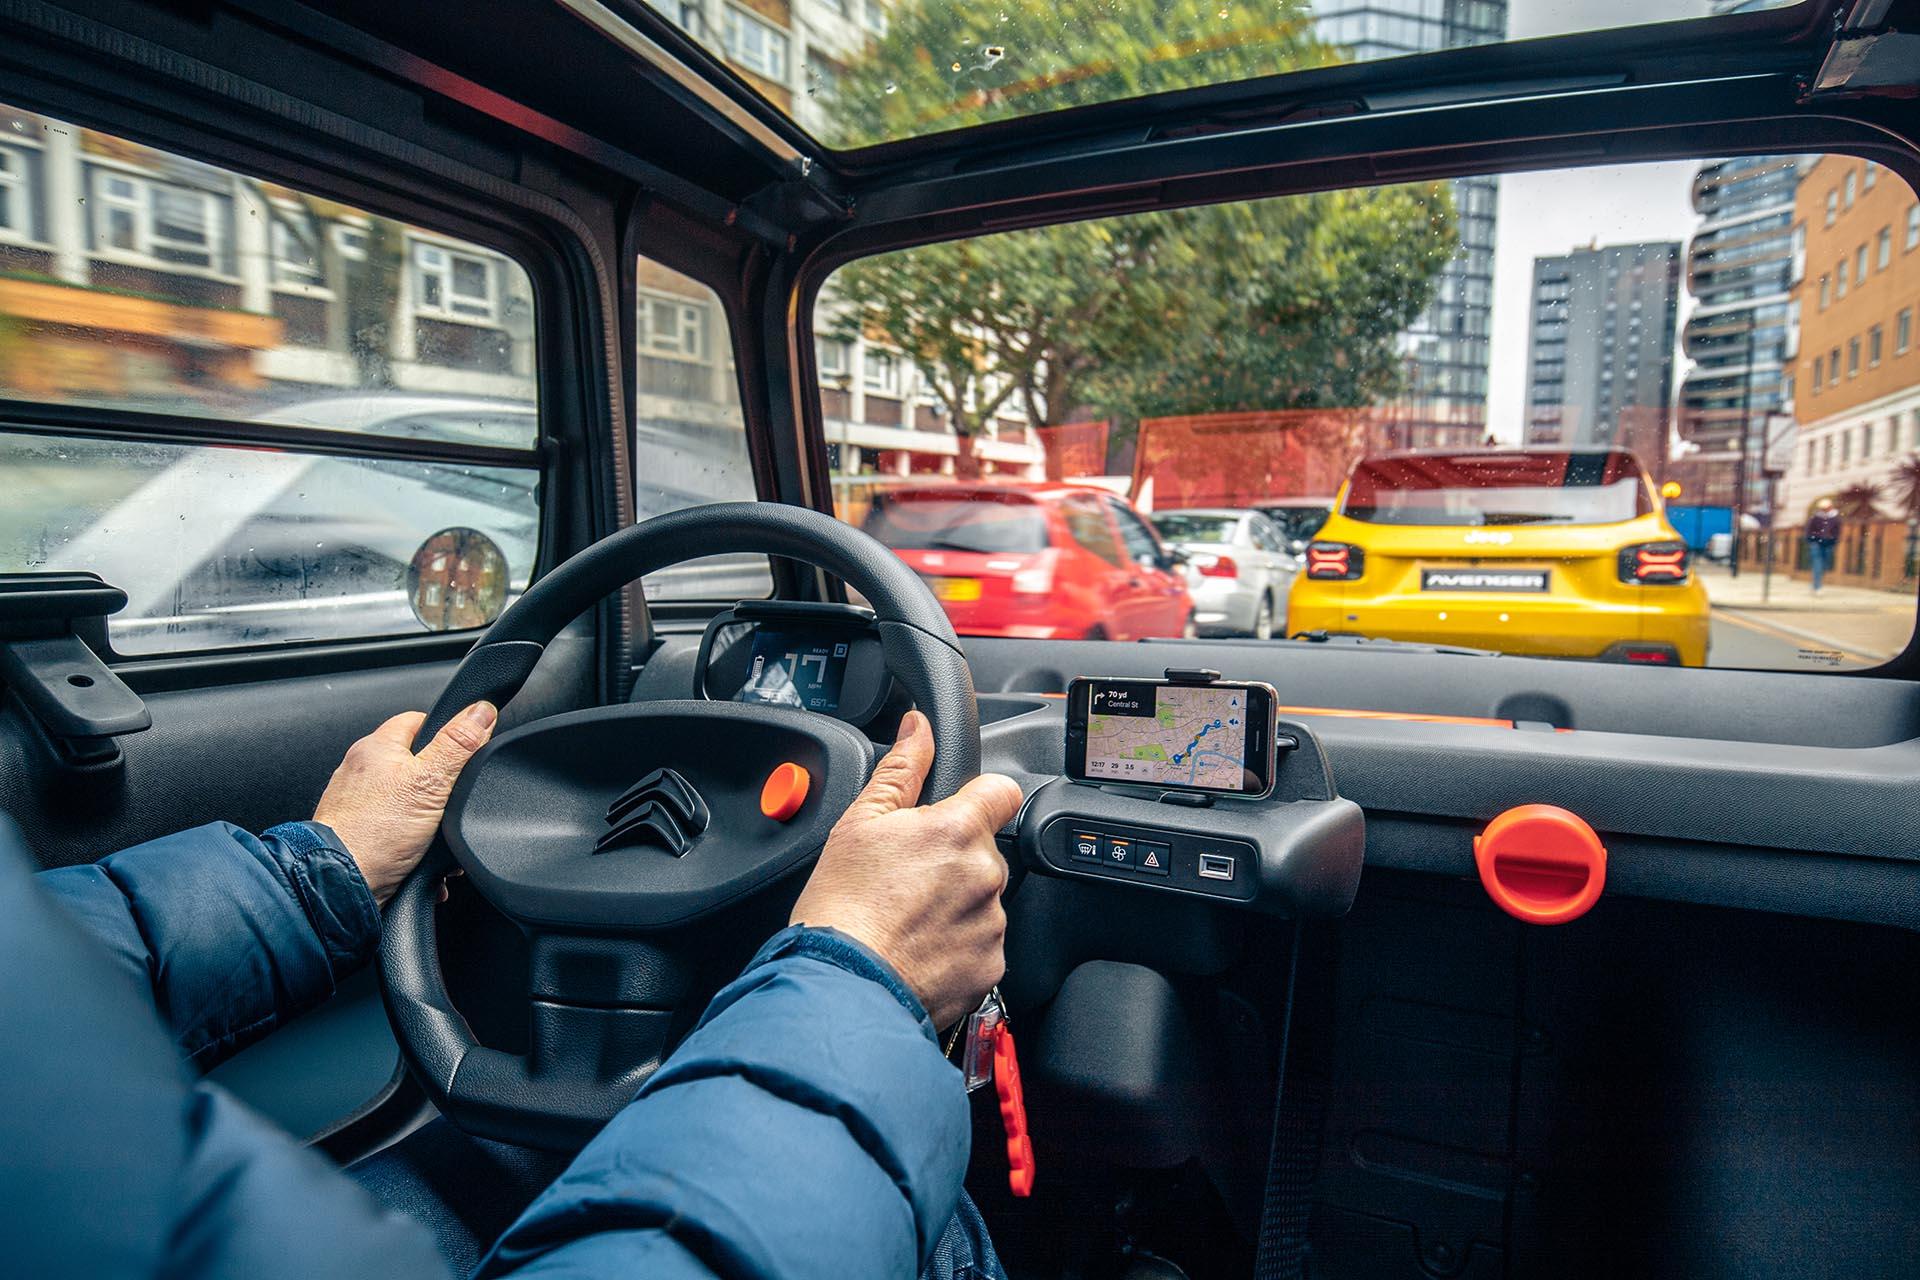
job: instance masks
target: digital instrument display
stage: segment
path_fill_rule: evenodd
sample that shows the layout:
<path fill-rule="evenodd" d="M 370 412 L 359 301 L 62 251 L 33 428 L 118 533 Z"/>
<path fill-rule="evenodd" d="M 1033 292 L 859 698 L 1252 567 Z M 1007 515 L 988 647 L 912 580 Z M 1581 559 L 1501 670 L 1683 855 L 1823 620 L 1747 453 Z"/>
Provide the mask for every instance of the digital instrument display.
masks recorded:
<path fill-rule="evenodd" d="M 830 714 L 838 713 L 847 670 L 850 639 L 844 635 L 837 638 L 808 632 L 794 633 L 776 629 L 760 629 L 754 633 L 746 680 L 733 699 L 741 702 L 795 707 Z"/>
<path fill-rule="evenodd" d="M 1269 686 L 1253 684 L 1192 684 L 1149 680 L 1077 679 L 1069 696 L 1068 773 L 1085 781 L 1251 795 L 1266 795 L 1272 788 L 1271 764 L 1275 698 Z"/>

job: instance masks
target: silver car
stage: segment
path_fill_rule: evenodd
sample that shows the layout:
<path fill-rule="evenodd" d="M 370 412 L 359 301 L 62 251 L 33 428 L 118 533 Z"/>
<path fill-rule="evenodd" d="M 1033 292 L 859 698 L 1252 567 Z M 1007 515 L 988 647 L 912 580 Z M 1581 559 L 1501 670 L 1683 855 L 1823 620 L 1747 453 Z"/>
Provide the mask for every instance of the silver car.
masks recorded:
<path fill-rule="evenodd" d="M 1267 516 L 1255 511 L 1228 509 L 1193 509 L 1155 512 L 1151 518 L 1162 538 L 1185 557 L 1196 626 L 1202 635 L 1249 635 L 1262 640 L 1284 633 L 1286 602 L 1299 562 L 1287 549 L 1283 534 Z"/>

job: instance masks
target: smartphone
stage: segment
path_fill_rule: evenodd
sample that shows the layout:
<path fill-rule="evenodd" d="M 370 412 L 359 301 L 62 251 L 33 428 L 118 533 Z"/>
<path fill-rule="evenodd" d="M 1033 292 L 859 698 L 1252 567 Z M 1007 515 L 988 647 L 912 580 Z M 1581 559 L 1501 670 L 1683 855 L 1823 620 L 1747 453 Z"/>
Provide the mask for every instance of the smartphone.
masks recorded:
<path fill-rule="evenodd" d="M 1218 682 L 1201 684 L 1147 679 L 1080 677 L 1070 683 L 1067 696 L 1066 767 L 1069 778 L 1089 783 L 1112 783 L 1255 798 L 1269 795 L 1274 786 L 1277 697 L 1272 686 L 1262 683 Z"/>

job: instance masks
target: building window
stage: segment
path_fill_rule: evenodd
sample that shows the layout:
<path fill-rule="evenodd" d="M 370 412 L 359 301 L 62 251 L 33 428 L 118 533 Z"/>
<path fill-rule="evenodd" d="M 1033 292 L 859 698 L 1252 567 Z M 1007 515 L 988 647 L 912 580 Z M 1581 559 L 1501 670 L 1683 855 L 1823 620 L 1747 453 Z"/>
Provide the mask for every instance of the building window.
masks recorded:
<path fill-rule="evenodd" d="M 1887 421 L 1887 453 L 1891 455 L 1899 451 L 1899 431 L 1900 421 L 1898 415 L 1893 415 Z"/>
<path fill-rule="evenodd" d="M 1847 338 L 1847 377 L 1856 378 L 1860 376 L 1860 338 Z"/>
<path fill-rule="evenodd" d="M 875 36 L 884 36 L 888 29 L 888 17 L 886 8 L 882 0 L 864 0 L 863 17 L 865 28 Z"/>
<path fill-rule="evenodd" d="M 1901 310 L 1896 317 L 1895 355 L 1906 354 L 1911 345 L 1911 336 L 1913 311 L 1910 307 Z"/>
<path fill-rule="evenodd" d="M 1824 362 L 1817 358 L 1812 363 L 1812 391 L 1816 396 L 1822 391 L 1824 386 L 1823 371 Z"/>
<path fill-rule="evenodd" d="M 704 362 L 707 358 L 706 323 L 707 307 L 703 304 L 663 295 L 647 294 L 642 297 L 640 345 L 644 354 Z"/>
<path fill-rule="evenodd" d="M 1906 227 L 1905 248 L 1910 251 L 1920 246 L 1920 202 L 1910 206 L 1907 217 Z"/>
<path fill-rule="evenodd" d="M 1821 469 L 1822 473 L 1831 471 L 1833 465 L 1834 451 L 1834 439 L 1830 434 L 1822 442 L 1822 456 Z"/>
<path fill-rule="evenodd" d="M 26 241 L 33 239 L 33 214 L 26 155 L 22 150 L 0 146 L 0 241 Z"/>
<path fill-rule="evenodd" d="M 1876 265 L 1878 269 L 1885 269 L 1890 265 L 1891 247 L 1891 228 L 1882 228 L 1878 234 L 1876 248 Z"/>
<path fill-rule="evenodd" d="M 863 385 L 867 391 L 896 398 L 900 393 L 900 368 L 898 360 L 892 353 L 869 348 L 865 355 L 863 374 Z"/>
<path fill-rule="evenodd" d="M 1806 470 L 1810 475 L 1815 471 L 1817 449 L 1815 443 L 1809 442 L 1806 451 Z"/>
<path fill-rule="evenodd" d="M 95 202 L 94 231 L 96 249 L 112 257 L 142 259 L 164 266 L 181 266 L 215 271 L 222 245 L 213 197 L 207 192 L 150 182 L 138 176 L 97 169 L 92 177 Z"/>
<path fill-rule="evenodd" d="M 274 286 L 310 291 L 324 284 L 324 275 L 319 248 L 319 239 L 312 220 L 305 210 L 297 206 L 276 201 L 270 208 L 269 241 Z"/>
<path fill-rule="evenodd" d="M 1850 210 L 1854 205 L 1856 196 L 1857 182 L 1857 173 L 1849 172 L 1844 179 L 1843 188 L 1843 204 L 1845 208 Z"/>
<path fill-rule="evenodd" d="M 1869 367 L 1878 367 L 1881 362 L 1883 351 L 1883 328 L 1879 325 L 1875 325 L 1870 328 L 1868 338 L 1868 353 Z"/>
<path fill-rule="evenodd" d="M 1830 189 L 1826 194 L 1825 217 L 1825 226 L 1832 227 L 1835 223 L 1838 211 L 1838 195 L 1836 191 Z"/>
<path fill-rule="evenodd" d="M 1846 260 L 1842 259 L 1837 265 L 1835 273 L 1836 285 L 1835 294 L 1836 298 L 1845 298 L 1848 289 L 1849 267 Z"/>
<path fill-rule="evenodd" d="M 820 380 L 843 385 L 849 375 L 850 361 L 850 345 L 846 340 L 818 339 L 816 343 L 817 364 Z"/>
<path fill-rule="evenodd" d="M 1828 384 L 1837 384 L 1840 376 L 1840 351 L 1837 346 L 1830 351 L 1828 359 Z"/>
<path fill-rule="evenodd" d="M 1869 422 L 1863 424 L 1861 428 L 1861 455 L 1863 459 L 1871 456 L 1873 447 L 1874 433 L 1873 423 Z"/>
<path fill-rule="evenodd" d="M 1864 243 L 1858 246 L 1856 253 L 1856 261 L 1854 277 L 1856 286 L 1863 285 L 1866 281 L 1869 269 L 1868 264 L 1868 249 Z"/>
<path fill-rule="evenodd" d="M 1823 274 L 1819 281 L 1819 307 L 1822 311 L 1829 306 L 1831 290 L 1831 275 Z"/>
<path fill-rule="evenodd" d="M 1850 464 L 1852 455 L 1852 430 L 1841 430 L 1840 435 L 1840 451 L 1839 464 L 1844 467 Z"/>
<path fill-rule="evenodd" d="M 788 73 L 789 39 L 785 33 L 753 14 L 730 5 L 725 9 L 723 19 L 723 45 L 728 58 L 741 67 L 771 80 L 784 83 Z"/>
<path fill-rule="evenodd" d="M 412 266 L 416 278 L 415 305 L 420 314 L 437 319 L 489 324 L 497 321 L 498 303 L 492 263 L 486 258 L 453 250 L 437 244 L 415 243 L 412 254 Z"/>

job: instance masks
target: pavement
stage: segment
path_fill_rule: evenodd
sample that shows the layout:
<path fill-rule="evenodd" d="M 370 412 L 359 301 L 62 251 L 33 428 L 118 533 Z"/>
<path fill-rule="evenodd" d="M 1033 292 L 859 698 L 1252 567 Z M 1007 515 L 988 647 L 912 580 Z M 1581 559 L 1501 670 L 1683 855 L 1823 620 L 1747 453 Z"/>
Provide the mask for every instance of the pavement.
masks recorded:
<path fill-rule="evenodd" d="M 1874 666 L 1902 652 L 1914 630 L 1916 607 L 1914 590 L 1889 591 L 1831 584 L 1816 595 L 1808 581 L 1775 573 L 1769 581 L 1759 566 L 1744 566 L 1736 579 L 1725 566 L 1695 563 L 1713 606 L 1714 636 L 1711 666 L 1778 666 L 1799 669 Z"/>

